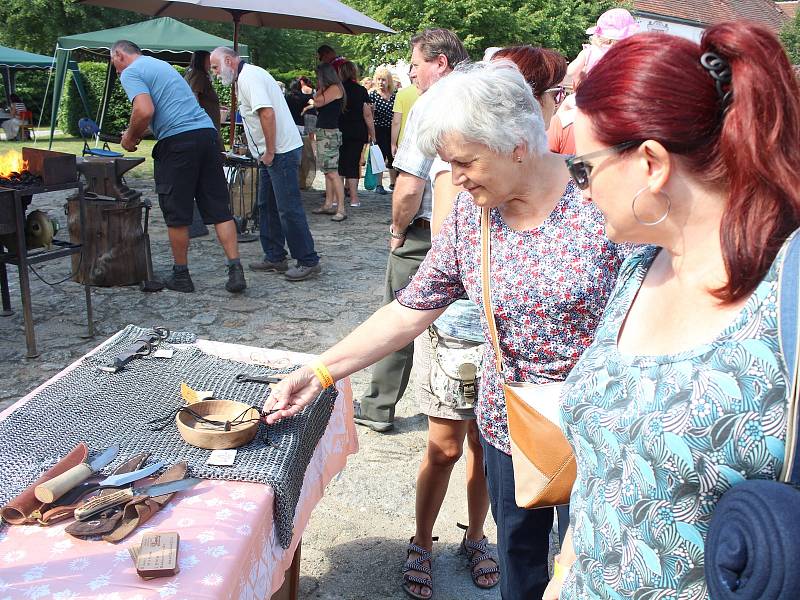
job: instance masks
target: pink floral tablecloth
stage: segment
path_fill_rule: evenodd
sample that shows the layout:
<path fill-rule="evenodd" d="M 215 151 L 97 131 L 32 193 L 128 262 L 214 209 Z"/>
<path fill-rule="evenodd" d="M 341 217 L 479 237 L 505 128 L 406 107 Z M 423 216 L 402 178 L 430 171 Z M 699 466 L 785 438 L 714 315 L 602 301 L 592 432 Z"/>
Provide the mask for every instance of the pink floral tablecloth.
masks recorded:
<path fill-rule="evenodd" d="M 81 540 L 65 533 L 64 528 L 72 521 L 47 527 L 29 526 L 4 526 L 0 531 L 0 599 L 44 599 L 141 600 L 159 598 L 267 599 L 280 588 L 306 525 L 315 506 L 322 497 L 326 486 L 344 467 L 348 456 L 357 451 L 358 445 L 352 417 L 352 393 L 348 379 L 337 383 L 339 393 L 330 422 L 316 449 L 306 474 L 295 516 L 293 544 L 286 551 L 278 544 L 274 530 L 272 489 L 266 485 L 228 481 L 204 481 L 190 491 L 181 493 L 150 521 L 127 539 L 115 545 L 102 541 Z M 142 534 L 152 530 L 180 532 L 179 573 L 175 576 L 145 581 L 137 575 L 127 547 L 139 544 Z M 197 345 L 207 352 L 228 358 L 276 366 L 306 362 L 310 355 L 198 340 Z M 0 420 L 24 404 L 39 388 L 0 414 Z M 76 366 L 78 361 L 41 386 L 46 386 Z"/>

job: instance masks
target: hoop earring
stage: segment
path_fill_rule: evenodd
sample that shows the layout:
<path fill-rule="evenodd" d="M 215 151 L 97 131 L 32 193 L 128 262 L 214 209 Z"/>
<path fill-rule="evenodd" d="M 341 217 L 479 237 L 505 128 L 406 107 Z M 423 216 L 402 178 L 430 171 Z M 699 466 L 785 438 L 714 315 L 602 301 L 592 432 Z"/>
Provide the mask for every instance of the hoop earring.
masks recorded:
<path fill-rule="evenodd" d="M 644 221 L 640 219 L 636 213 L 636 202 L 644 191 L 648 190 L 648 186 L 645 186 L 636 193 L 633 197 L 631 205 L 631 209 L 635 219 L 640 224 L 644 226 L 654 226 L 659 224 L 666 220 L 670 213 L 671 209 L 671 198 L 666 192 L 662 191 L 658 193 L 665 195 L 667 203 L 667 208 L 665 213 L 655 221 Z"/>

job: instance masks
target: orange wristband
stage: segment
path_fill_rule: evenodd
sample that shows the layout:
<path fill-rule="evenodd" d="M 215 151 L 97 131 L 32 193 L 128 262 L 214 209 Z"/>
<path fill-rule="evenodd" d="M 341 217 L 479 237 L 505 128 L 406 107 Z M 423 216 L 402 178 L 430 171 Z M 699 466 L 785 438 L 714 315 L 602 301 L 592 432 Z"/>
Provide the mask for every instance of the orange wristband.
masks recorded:
<path fill-rule="evenodd" d="M 335 382 L 328 369 L 321 361 L 317 360 L 308 365 L 322 385 L 323 389 L 333 386 Z"/>

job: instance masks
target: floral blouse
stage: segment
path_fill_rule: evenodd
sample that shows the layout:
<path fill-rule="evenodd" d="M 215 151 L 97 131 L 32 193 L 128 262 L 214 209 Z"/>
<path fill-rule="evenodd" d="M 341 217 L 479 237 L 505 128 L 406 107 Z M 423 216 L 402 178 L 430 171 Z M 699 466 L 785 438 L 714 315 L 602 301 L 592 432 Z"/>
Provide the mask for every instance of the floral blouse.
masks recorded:
<path fill-rule="evenodd" d="M 671 356 L 622 356 L 617 349 L 618 332 L 656 254 L 655 247 L 636 252 L 622 268 L 620 279 L 591 347 L 586 351 L 567 380 L 562 397 L 562 422 L 575 452 L 578 472 L 571 499 L 571 521 L 576 560 L 563 586 L 561 599 L 579 600 L 599 598 L 709 598 L 704 571 L 704 546 L 711 516 L 723 492 L 744 479 L 776 479 L 782 467 L 786 432 L 786 369 L 777 345 L 777 270 L 775 264 L 731 324 L 713 342 Z"/>
<path fill-rule="evenodd" d="M 543 383 L 564 380 L 582 353 L 590 344 L 626 251 L 605 238 L 603 216 L 591 202 L 585 200 L 577 186 L 571 180 L 555 208 L 540 226 L 526 231 L 514 231 L 506 225 L 497 209 L 490 211 L 491 259 L 491 290 L 505 377 L 509 380 Z M 480 210 L 466 191 L 458 196 L 439 234 L 432 240 L 432 248 L 409 285 L 396 294 L 401 305 L 420 310 L 429 310 L 447 306 L 465 294 L 478 305 L 485 339 L 491 341 L 483 310 L 480 268 Z M 505 403 L 501 382 L 494 365 L 494 350 L 489 342 L 483 358 L 484 374 L 476 409 L 479 429 L 486 440 L 501 451 L 510 454 Z"/>

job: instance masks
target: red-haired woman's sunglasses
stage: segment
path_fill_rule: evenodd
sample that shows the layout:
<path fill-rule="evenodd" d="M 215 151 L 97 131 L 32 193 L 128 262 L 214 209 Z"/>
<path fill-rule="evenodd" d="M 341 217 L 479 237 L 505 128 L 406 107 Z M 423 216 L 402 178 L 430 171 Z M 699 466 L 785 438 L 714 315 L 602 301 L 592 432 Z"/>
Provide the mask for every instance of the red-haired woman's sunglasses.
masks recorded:
<path fill-rule="evenodd" d="M 551 93 L 556 104 L 557 105 L 561 103 L 566 98 L 567 94 L 566 88 L 563 84 L 558 86 L 552 87 L 545 90 L 545 93 Z"/>
<path fill-rule="evenodd" d="M 642 143 L 638 141 L 629 141 L 617 145 L 590 153 L 565 159 L 569 171 L 572 178 L 581 190 L 585 190 L 589 188 L 591 175 L 594 165 L 589 160 L 609 154 L 617 153 L 621 151 Z"/>

